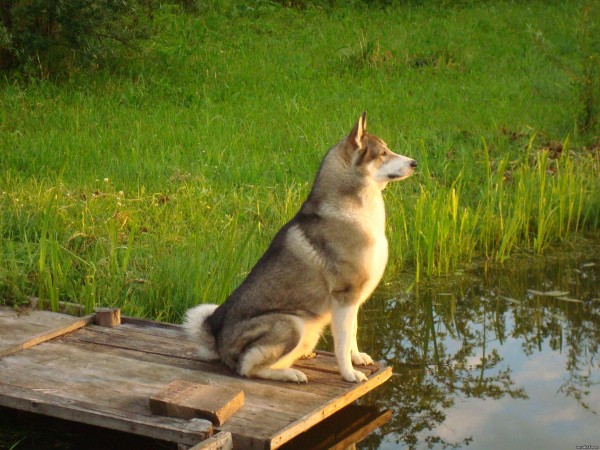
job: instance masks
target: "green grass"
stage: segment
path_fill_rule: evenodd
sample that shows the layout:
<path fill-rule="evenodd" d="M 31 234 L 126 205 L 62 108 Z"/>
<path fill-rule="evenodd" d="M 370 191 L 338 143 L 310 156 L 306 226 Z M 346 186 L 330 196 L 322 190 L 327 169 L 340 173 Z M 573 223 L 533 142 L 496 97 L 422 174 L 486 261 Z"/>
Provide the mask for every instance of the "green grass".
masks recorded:
<path fill-rule="evenodd" d="M 542 252 L 549 246 L 587 230 L 598 230 L 600 215 L 598 150 L 594 134 L 584 134 L 576 125 L 582 104 L 571 78 L 540 51 L 535 36 L 543 35 L 547 49 L 563 62 L 579 67 L 584 56 L 576 30 L 584 11 L 580 2 L 474 3 L 470 5 L 308 8 L 300 10 L 259 3 L 251 9 L 245 3 L 207 7 L 194 16 L 167 5 L 154 13 L 154 36 L 143 43 L 139 55 L 113 63 L 109 69 L 80 71 L 61 83 L 3 81 L 0 101 L 0 301 L 32 295 L 93 305 L 118 305 L 128 314 L 178 321 L 186 308 L 198 302 L 220 302 L 239 283 L 279 228 L 302 204 L 324 152 L 347 133 L 362 110 L 369 110 L 369 130 L 385 139 L 393 150 L 417 158 L 420 170 L 413 178 L 390 187 L 386 195 L 391 256 L 385 277 L 388 282 L 410 269 L 419 276 L 445 274 L 480 256 L 500 265 L 516 251 Z"/>

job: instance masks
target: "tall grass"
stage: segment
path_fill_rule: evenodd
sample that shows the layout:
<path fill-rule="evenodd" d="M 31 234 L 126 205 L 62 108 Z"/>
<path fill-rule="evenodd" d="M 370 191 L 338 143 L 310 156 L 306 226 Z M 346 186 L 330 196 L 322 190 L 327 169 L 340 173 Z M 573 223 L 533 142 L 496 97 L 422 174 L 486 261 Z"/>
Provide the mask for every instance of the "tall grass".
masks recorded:
<path fill-rule="evenodd" d="M 537 148 L 532 138 L 521 161 L 511 161 L 505 156 L 496 161 L 489 160 L 486 142 L 482 144 L 485 177 L 482 183 L 479 200 L 472 202 L 462 196 L 463 174 L 459 174 L 448 186 L 433 180 L 425 164 L 417 194 L 406 195 L 402 192 L 391 201 L 392 217 L 400 216 L 401 229 L 393 229 L 390 240 L 399 253 L 392 259 L 392 274 L 406 262 L 415 267 L 417 282 L 422 274 L 427 276 L 447 274 L 481 254 L 490 262 L 504 263 L 514 251 L 527 251 L 540 254 L 549 246 L 568 239 L 584 229 L 596 229 L 598 222 L 598 202 L 596 193 L 599 186 L 597 161 L 594 156 L 583 154 L 570 155 L 565 141 L 562 157 L 550 160 L 547 148 Z"/>
<path fill-rule="evenodd" d="M 570 25 L 578 16 L 577 4 L 564 3 L 516 5 L 504 2 L 455 7 L 394 5 L 365 11 L 363 6 L 293 9 L 262 3 L 255 8 L 221 7 L 190 16 L 171 6 L 156 11 L 154 39 L 148 40 L 137 60 L 118 62 L 109 70 L 75 74 L 64 85 L 35 80 L 27 84 L 3 80 L 0 100 L 0 300 L 17 300 L 32 295 L 84 303 L 89 312 L 95 305 L 118 305 L 128 314 L 178 321 L 186 308 L 197 302 L 221 302 L 243 278 L 279 229 L 299 209 L 325 151 L 348 132 L 360 111 L 369 110 L 369 130 L 385 139 L 394 150 L 419 160 L 419 172 L 412 178 L 390 186 L 386 192 L 390 254 L 386 281 L 413 269 L 419 277 L 447 274 L 483 255 L 490 264 L 505 262 L 515 251 L 543 252 L 550 244 L 570 238 L 584 230 L 597 230 L 600 220 L 598 151 L 574 124 L 578 111 L 565 73 L 546 69 L 546 56 L 539 53 L 528 31 L 533 27 L 567 48 L 576 44 Z M 560 155 L 549 147 L 562 140 Z"/>

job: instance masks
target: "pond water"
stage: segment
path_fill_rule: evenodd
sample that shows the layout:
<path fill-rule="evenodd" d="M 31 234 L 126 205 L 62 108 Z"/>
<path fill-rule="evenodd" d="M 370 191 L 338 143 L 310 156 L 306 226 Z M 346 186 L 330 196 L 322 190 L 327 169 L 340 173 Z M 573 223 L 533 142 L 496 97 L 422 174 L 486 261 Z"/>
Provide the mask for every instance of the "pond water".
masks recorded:
<path fill-rule="evenodd" d="M 469 271 L 446 278 L 414 285 L 406 281 L 392 286 L 365 305 L 359 330 L 363 349 L 395 369 L 393 378 L 369 395 L 363 402 L 393 410 L 393 419 L 357 446 L 364 449 L 433 448 L 522 449 L 529 448 L 574 449 L 579 445 L 600 446 L 600 365 L 598 352 L 600 339 L 600 241 L 594 239 L 565 253 L 536 258 L 524 256 L 511 259 L 503 268 Z"/>

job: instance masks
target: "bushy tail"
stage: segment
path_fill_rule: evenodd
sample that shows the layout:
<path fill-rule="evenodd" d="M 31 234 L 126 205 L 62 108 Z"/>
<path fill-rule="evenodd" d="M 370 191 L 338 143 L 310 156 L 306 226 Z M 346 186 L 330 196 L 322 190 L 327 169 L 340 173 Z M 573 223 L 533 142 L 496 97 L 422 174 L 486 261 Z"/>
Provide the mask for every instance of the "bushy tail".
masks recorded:
<path fill-rule="evenodd" d="M 218 360 L 220 358 L 216 346 L 216 341 L 211 331 L 206 319 L 213 314 L 218 305 L 212 304 L 203 304 L 187 310 L 183 325 L 189 337 L 195 342 L 199 344 L 198 355 L 199 359 L 206 361 Z"/>

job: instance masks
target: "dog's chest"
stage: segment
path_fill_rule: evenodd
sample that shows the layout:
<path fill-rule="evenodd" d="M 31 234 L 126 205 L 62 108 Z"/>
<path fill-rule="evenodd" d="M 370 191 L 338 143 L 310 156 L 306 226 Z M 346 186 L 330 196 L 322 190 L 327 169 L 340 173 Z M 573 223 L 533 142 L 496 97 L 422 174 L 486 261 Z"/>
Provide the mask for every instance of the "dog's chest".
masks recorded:
<path fill-rule="evenodd" d="M 382 277 L 387 263 L 388 255 L 388 242 L 385 233 L 385 212 L 382 200 L 376 203 L 372 209 L 366 211 L 365 218 L 363 221 L 364 231 L 368 238 L 369 245 L 364 251 L 362 268 L 366 280 L 363 286 L 363 291 L 361 297 L 361 302 L 365 301 L 368 296 L 372 293 Z"/>
<path fill-rule="evenodd" d="M 388 242 L 383 232 L 381 235 L 376 237 L 375 243 L 372 248 L 371 259 L 371 276 L 379 281 L 382 276 L 386 266 L 388 257 Z"/>

